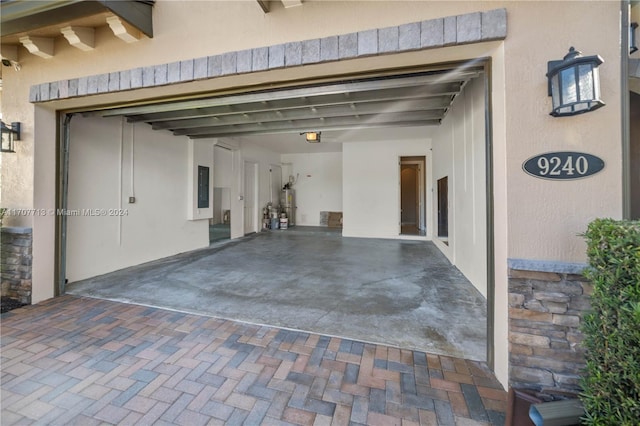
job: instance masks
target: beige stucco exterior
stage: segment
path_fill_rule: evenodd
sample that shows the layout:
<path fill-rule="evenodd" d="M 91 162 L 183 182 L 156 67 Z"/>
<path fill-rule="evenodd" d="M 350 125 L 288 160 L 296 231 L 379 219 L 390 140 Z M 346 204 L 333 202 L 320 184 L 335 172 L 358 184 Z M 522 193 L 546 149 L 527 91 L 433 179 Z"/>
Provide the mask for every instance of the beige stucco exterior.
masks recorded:
<path fill-rule="evenodd" d="M 3 69 L 2 111 L 4 122 L 21 121 L 23 131 L 16 155 L 2 155 L 2 207 L 54 209 L 56 188 L 56 111 L 232 89 L 239 90 L 255 84 L 288 82 L 379 70 L 487 58 L 491 60 L 491 113 L 492 117 L 495 272 L 495 372 L 504 385 L 508 382 L 507 295 L 507 259 L 553 260 L 563 262 L 584 262 L 584 243 L 579 235 L 591 219 L 604 216 L 618 218 L 622 216 L 620 46 L 620 3 L 593 1 L 509 2 L 459 2 L 407 1 L 359 2 L 309 1 L 293 8 L 276 7 L 265 15 L 254 1 L 213 2 L 159 1 L 154 6 L 154 38 L 127 44 L 113 36 L 108 26 L 96 29 L 95 51 L 84 52 L 69 46 L 63 37 L 56 38 L 54 58 L 46 60 L 32 55 L 20 47 L 21 71 Z M 30 87 L 35 84 L 159 64 L 232 51 L 341 34 L 487 10 L 506 8 L 508 33 L 505 40 L 375 56 L 222 77 L 177 84 L 33 104 L 28 102 Z M 551 101 L 547 94 L 547 61 L 561 59 L 571 45 L 588 55 L 599 54 L 605 61 L 600 68 L 602 97 L 607 107 L 581 116 L 554 119 L 549 114 Z M 523 161 L 539 153 L 568 150 L 586 152 L 601 157 L 607 164 L 602 172 L 590 178 L 565 182 L 546 181 L 526 175 L 521 169 Z M 34 226 L 33 302 L 54 296 L 55 217 L 45 216 L 8 217 L 7 225 Z M 594 21 L 602 30 L 592 31 Z"/>

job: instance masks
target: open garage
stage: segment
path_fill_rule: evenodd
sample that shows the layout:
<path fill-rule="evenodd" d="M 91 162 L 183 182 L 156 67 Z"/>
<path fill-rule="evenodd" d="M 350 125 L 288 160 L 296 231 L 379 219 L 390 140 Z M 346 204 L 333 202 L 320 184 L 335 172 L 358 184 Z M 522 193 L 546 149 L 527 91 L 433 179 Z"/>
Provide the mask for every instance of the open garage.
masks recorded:
<path fill-rule="evenodd" d="M 388 75 L 356 75 L 324 83 L 301 83 L 282 88 L 260 87 L 223 95 L 214 93 L 194 99 L 172 99 L 157 103 L 77 112 L 65 128 L 69 149 L 66 212 L 62 219 L 66 234 L 64 275 L 72 292 L 243 320 L 354 338 L 486 361 L 488 272 L 487 207 L 486 64 L 476 61 Z M 288 229 L 271 229 L 271 210 L 289 221 Z M 226 229 L 231 243 L 214 243 L 213 229 Z M 280 195 L 285 185 L 294 196 L 293 208 L 286 209 Z M 328 228 L 327 213 L 337 213 L 342 221 Z M 306 132 L 317 133 L 319 141 L 305 141 Z"/>

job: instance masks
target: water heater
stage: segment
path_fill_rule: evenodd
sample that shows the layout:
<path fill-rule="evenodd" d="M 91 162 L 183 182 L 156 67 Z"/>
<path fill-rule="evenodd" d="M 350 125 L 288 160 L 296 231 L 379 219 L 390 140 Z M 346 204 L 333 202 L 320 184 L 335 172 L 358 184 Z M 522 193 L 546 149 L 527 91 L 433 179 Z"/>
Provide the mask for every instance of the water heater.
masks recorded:
<path fill-rule="evenodd" d="M 284 189 L 281 191 L 280 202 L 280 207 L 286 214 L 288 219 L 289 226 L 295 225 L 295 194 L 294 190 L 289 188 L 290 189 Z"/>

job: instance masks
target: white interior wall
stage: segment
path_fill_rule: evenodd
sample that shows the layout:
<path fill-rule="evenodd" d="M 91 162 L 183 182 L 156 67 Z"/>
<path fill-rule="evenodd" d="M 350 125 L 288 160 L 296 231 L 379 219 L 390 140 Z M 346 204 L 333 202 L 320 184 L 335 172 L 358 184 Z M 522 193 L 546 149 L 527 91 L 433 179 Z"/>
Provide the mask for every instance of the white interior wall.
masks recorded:
<path fill-rule="evenodd" d="M 456 98 L 450 111 L 433 135 L 433 163 L 434 201 L 431 211 L 431 224 L 437 230 L 437 180 L 448 175 L 449 203 L 449 232 L 448 245 L 443 243 L 434 231 L 433 241 L 486 298 L 487 291 L 486 272 L 487 257 L 486 246 L 486 177 L 484 87 L 482 79 L 478 78 L 469 83 L 461 94 Z"/>
<path fill-rule="evenodd" d="M 282 165 L 278 164 L 270 164 L 270 175 L 271 201 L 272 205 L 276 206 L 280 206 L 280 193 L 283 187 Z"/>
<path fill-rule="evenodd" d="M 75 116 L 72 121 L 71 130 L 68 207 L 70 211 L 85 209 L 104 209 L 108 214 L 69 216 L 67 242 L 67 278 L 72 282 L 159 258 L 207 246 L 208 242 L 208 220 L 188 221 L 188 139 L 175 137 L 167 132 L 154 131 L 146 124 L 127 124 L 117 117 L 111 119 Z M 137 197 L 135 204 L 128 204 L 129 195 Z M 123 209 L 120 215 L 117 209 Z"/>
<path fill-rule="evenodd" d="M 258 174 L 257 215 L 255 219 L 259 230 L 262 224 L 261 213 L 262 209 L 271 199 L 271 183 L 270 172 L 271 164 L 280 164 L 280 154 L 252 142 L 250 138 L 245 139 L 237 139 L 240 149 L 234 152 L 234 173 L 235 181 L 232 188 L 231 204 L 232 208 L 231 238 L 236 238 L 244 235 L 244 199 L 244 177 L 244 161 L 257 163 Z"/>
<path fill-rule="evenodd" d="M 376 137 L 370 133 L 363 133 L 361 137 L 377 139 L 343 143 L 343 236 L 356 237 L 389 238 L 397 238 L 400 231 L 400 172 L 399 159 L 403 156 L 426 156 L 428 161 L 430 156 L 431 140 L 427 137 L 402 139 L 403 129 L 378 129 Z"/>
<path fill-rule="evenodd" d="M 194 220 L 211 219 L 213 216 L 213 183 L 213 139 L 200 139 L 192 140 L 190 139 L 186 141 L 187 145 L 187 170 L 189 178 L 187 179 L 188 209 L 188 220 Z M 199 167 L 208 167 L 208 207 L 198 207 L 199 185 Z"/>
<path fill-rule="evenodd" d="M 231 209 L 231 192 L 233 177 L 233 172 L 232 168 L 233 160 L 233 153 L 231 150 L 215 145 L 213 155 L 214 159 L 213 184 L 214 188 L 213 197 L 213 223 L 222 223 L 224 211 Z"/>
<path fill-rule="evenodd" d="M 282 154 L 281 159 L 282 163 L 287 165 L 287 181 L 289 174 L 297 178 L 294 188 L 296 199 L 296 225 L 307 226 L 320 226 L 320 211 L 343 211 L 342 170 L 342 152 L 333 152 L 331 153 L 299 154 Z"/>

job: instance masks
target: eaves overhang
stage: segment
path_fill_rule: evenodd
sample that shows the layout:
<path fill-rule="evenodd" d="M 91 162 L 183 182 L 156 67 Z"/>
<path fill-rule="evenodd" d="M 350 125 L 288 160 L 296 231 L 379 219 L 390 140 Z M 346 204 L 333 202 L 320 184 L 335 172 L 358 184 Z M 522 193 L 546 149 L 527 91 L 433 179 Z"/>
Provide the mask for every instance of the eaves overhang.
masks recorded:
<path fill-rule="evenodd" d="M 2 37 L 23 33 L 61 24 L 75 20 L 85 18 L 107 12 L 113 13 L 149 37 L 153 37 L 152 10 L 155 0 L 74 0 L 52 1 L 14 0 L 3 0 L 0 5 L 0 33 Z"/>

